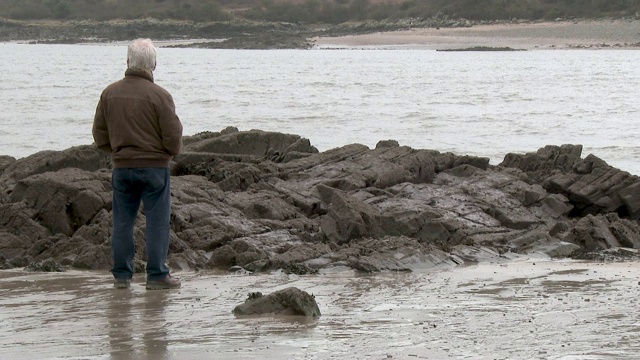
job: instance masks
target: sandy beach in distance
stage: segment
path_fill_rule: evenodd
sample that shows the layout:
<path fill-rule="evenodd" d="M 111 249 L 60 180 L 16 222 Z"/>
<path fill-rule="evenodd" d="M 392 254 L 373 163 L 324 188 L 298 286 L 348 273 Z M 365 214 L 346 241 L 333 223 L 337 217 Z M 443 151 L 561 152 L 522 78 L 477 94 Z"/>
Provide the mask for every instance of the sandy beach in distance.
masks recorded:
<path fill-rule="evenodd" d="M 636 49 L 640 48 L 640 20 L 606 20 L 590 21 L 530 22 L 480 25 L 461 28 L 415 28 L 406 30 L 337 37 L 322 37 L 311 39 L 317 48 L 381 48 L 446 50 L 476 47 L 506 47 L 523 50 L 546 49 Z"/>

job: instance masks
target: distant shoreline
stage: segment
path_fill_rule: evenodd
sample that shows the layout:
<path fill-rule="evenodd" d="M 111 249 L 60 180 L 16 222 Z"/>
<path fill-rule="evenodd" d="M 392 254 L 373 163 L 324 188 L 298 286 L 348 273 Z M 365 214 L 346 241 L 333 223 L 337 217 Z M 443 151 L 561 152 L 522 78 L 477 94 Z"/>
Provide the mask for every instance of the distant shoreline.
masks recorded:
<path fill-rule="evenodd" d="M 410 20 L 372 22 L 322 27 L 298 24 L 278 23 L 235 22 L 194 23 L 148 19 L 139 20 L 102 22 L 86 21 L 57 22 L 34 22 L 0 21 L 0 42 L 18 42 L 34 44 L 62 44 L 127 42 L 138 37 L 149 37 L 162 46 L 205 48 L 244 49 L 410 49 L 495 51 L 501 49 L 509 50 L 566 49 L 640 49 L 640 20 L 630 19 L 535 21 L 523 20 L 480 22 L 457 20 L 415 23 Z"/>
<path fill-rule="evenodd" d="M 533 22 L 476 25 L 469 27 L 443 28 L 415 28 L 404 30 L 334 37 L 315 37 L 310 39 L 315 48 L 342 48 L 346 49 L 359 48 L 420 49 L 443 50 L 485 47 L 490 48 L 508 48 L 525 50 L 548 49 L 640 49 L 640 20 L 582 20 L 580 21 Z"/>

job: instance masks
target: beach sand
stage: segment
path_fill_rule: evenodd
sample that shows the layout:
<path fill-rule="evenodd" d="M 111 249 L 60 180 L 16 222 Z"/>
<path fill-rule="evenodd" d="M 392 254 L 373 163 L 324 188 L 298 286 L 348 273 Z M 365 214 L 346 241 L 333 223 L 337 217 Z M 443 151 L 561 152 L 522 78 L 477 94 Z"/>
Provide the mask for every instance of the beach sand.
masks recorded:
<path fill-rule="evenodd" d="M 640 265 L 636 262 L 604 263 L 550 260 L 545 258 L 522 257 L 511 261 L 484 263 L 445 270 L 404 273 L 355 274 L 350 271 L 303 276 L 278 273 L 255 275 L 218 274 L 207 272 L 184 272 L 175 274 L 183 280 L 183 288 L 171 291 L 145 291 L 143 276 L 137 275 L 129 290 L 113 290 L 110 274 L 103 272 L 32 273 L 12 270 L 0 273 L 0 359 L 385 359 L 635 359 L 640 351 L 637 332 L 640 328 Z M 282 316 L 234 317 L 232 309 L 245 300 L 249 292 L 258 291 L 266 294 L 292 286 L 313 294 L 323 315 L 316 319 Z"/>
<path fill-rule="evenodd" d="M 578 21 L 532 22 L 480 25 L 464 28 L 415 28 L 407 30 L 338 37 L 321 37 L 312 39 L 316 48 L 366 48 L 423 49 L 440 50 L 463 49 L 474 47 L 506 47 L 523 50 L 546 49 L 605 49 L 609 48 L 628 49 L 640 49 L 640 20 L 600 20 L 598 21 Z"/>

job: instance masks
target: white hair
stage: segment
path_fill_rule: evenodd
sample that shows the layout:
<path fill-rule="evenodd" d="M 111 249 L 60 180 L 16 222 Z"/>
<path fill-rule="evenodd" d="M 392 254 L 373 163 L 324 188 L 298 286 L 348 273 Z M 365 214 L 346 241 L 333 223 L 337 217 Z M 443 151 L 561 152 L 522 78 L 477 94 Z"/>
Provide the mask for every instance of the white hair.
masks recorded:
<path fill-rule="evenodd" d="M 153 43 L 150 39 L 135 39 L 128 47 L 127 63 L 129 68 L 147 71 L 154 71 L 156 66 L 156 59 L 157 53 Z"/>

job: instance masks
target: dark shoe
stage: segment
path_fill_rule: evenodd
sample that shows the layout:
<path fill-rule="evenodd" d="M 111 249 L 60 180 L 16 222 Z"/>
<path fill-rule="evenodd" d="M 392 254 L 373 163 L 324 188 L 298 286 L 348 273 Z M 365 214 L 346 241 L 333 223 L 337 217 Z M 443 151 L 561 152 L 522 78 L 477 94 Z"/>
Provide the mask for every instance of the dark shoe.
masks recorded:
<path fill-rule="evenodd" d="M 126 289 L 130 287 L 130 279 L 120 278 L 115 278 L 114 281 L 114 287 L 117 289 Z"/>
<path fill-rule="evenodd" d="M 147 280 L 146 287 L 147 290 L 157 290 L 172 289 L 176 289 L 181 287 L 181 281 L 172 277 L 171 275 L 167 275 L 164 279 L 160 280 Z"/>

